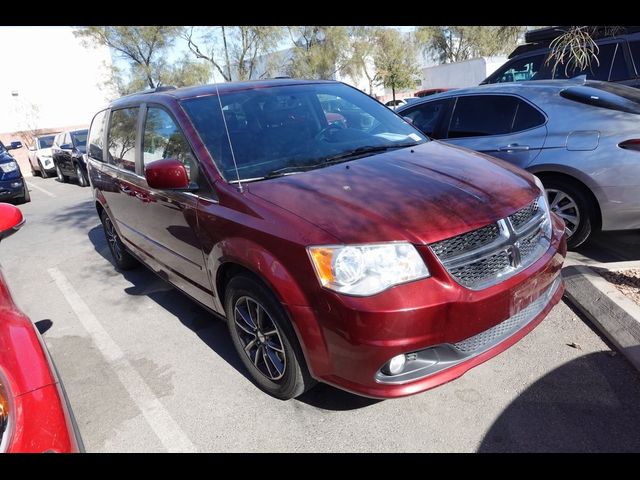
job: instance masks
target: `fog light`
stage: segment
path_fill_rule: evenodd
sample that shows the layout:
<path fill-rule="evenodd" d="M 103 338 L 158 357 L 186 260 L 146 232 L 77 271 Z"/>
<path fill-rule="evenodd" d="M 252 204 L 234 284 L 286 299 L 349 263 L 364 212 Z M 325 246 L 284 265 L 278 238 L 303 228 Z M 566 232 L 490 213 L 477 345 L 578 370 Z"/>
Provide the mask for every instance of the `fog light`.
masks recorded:
<path fill-rule="evenodd" d="M 17 182 L 12 182 L 10 185 L 15 188 L 22 186 L 22 182 L 20 181 L 15 181 Z"/>
<path fill-rule="evenodd" d="M 402 354 L 394 357 L 389 361 L 388 365 L 388 369 L 390 374 L 394 375 L 398 374 L 402 372 L 405 366 L 406 362 L 406 358 L 404 354 Z"/>

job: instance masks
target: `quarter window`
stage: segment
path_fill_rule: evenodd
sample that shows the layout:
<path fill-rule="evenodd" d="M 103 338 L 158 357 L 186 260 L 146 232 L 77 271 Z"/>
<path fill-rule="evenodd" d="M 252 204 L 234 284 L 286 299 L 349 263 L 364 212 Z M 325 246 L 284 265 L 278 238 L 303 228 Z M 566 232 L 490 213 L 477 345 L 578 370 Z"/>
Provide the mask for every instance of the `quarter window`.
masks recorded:
<path fill-rule="evenodd" d="M 105 111 L 101 111 L 95 116 L 92 122 L 88 140 L 88 149 L 87 147 L 88 156 L 94 159 L 102 162 L 104 161 L 103 154 L 103 135 L 104 129 Z"/>
<path fill-rule="evenodd" d="M 109 131 L 108 136 L 108 163 L 129 171 L 135 172 L 135 155 L 136 133 L 139 107 L 134 107 L 112 111 Z"/>
<path fill-rule="evenodd" d="M 194 170 L 196 165 L 195 160 L 185 136 L 169 114 L 163 109 L 155 107 L 148 107 L 144 132 L 143 155 L 143 161 L 145 166 L 154 161 L 162 159 L 171 158 L 177 159 L 185 165 L 190 181 L 194 176 Z"/>

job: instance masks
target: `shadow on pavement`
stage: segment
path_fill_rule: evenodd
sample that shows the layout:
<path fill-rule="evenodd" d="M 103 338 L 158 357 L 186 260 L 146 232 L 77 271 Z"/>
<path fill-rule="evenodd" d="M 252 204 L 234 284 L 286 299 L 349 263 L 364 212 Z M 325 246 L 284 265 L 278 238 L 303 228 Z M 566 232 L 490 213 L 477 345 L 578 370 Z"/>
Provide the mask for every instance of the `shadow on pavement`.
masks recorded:
<path fill-rule="evenodd" d="M 604 263 L 625 261 L 640 260 L 640 230 L 629 230 L 625 231 L 598 232 L 585 244 L 576 249 L 574 253 L 595 261 Z"/>
<path fill-rule="evenodd" d="M 248 379 L 253 380 L 240 360 L 229 336 L 226 325 L 223 320 L 216 316 L 182 293 L 147 268 L 141 267 L 137 269 L 119 272 L 133 285 L 124 290 L 128 295 L 145 295 L 179 319 L 182 324 L 189 328 L 210 348 L 229 364 Z M 352 410 L 372 405 L 380 401 L 351 394 L 324 384 L 318 384 L 310 391 L 296 399 L 313 407 L 329 410 Z M 97 226 L 88 231 L 88 236 L 96 251 L 113 265 L 113 260 L 109 251 L 102 226 Z M 91 212 L 94 217 L 96 212 Z"/>
<path fill-rule="evenodd" d="M 640 381 L 628 382 L 630 376 L 640 380 L 640 375 L 624 360 L 612 357 L 610 351 L 589 354 L 567 363 L 547 374 L 526 390 L 505 409 L 489 430 L 479 448 L 478 452 L 640 452 Z"/>

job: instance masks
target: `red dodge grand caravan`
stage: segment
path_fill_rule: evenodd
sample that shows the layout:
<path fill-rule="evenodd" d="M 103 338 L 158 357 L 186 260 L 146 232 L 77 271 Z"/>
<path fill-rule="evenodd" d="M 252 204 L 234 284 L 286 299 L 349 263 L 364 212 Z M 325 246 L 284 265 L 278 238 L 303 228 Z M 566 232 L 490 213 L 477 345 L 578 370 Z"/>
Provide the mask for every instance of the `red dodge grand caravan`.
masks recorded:
<path fill-rule="evenodd" d="M 96 204 L 116 266 L 123 271 L 141 262 L 213 312 L 226 318 L 233 345 L 257 385 L 273 396 L 286 399 L 300 395 L 318 380 L 367 397 L 388 398 L 418 393 L 451 380 L 502 351 L 530 332 L 559 300 L 563 292 L 560 270 L 566 251 L 564 224 L 549 209 L 541 184 L 534 176 L 491 157 L 432 141 L 387 108 L 360 91 L 339 82 L 281 79 L 175 89 L 168 87 L 120 98 L 93 118 L 88 141 L 88 170 Z"/>

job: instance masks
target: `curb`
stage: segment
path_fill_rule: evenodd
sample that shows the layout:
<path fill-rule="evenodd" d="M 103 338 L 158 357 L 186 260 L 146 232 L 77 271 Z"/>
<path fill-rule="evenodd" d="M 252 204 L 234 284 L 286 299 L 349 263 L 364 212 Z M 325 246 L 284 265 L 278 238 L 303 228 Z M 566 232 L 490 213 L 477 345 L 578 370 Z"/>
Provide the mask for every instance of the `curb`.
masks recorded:
<path fill-rule="evenodd" d="M 633 364 L 636 369 L 640 370 L 640 306 L 620 292 L 616 287 L 601 276 L 596 270 L 615 270 L 634 267 L 638 268 L 638 262 L 624 262 L 624 267 L 612 268 L 615 264 L 608 265 L 590 266 L 577 265 L 564 268 L 562 273 L 565 284 L 565 295 L 621 352 Z"/>

